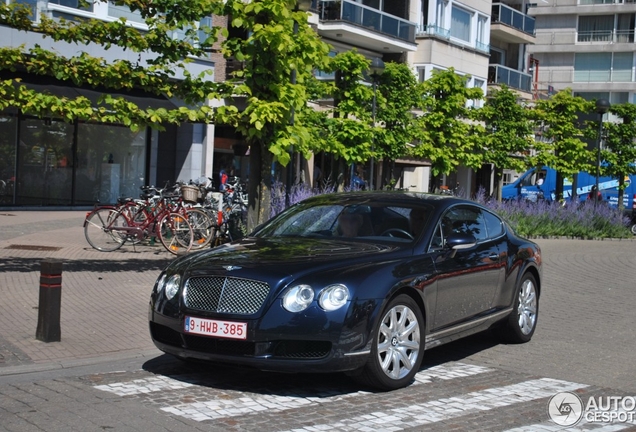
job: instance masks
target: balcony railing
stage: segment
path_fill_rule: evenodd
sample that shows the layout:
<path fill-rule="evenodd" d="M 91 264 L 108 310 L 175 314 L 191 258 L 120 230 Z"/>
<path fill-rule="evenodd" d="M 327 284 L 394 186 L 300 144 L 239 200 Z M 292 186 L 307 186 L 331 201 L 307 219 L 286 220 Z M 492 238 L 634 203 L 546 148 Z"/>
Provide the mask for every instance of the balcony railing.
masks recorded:
<path fill-rule="evenodd" d="M 579 0 L 579 4 L 582 5 L 587 5 L 606 4 L 615 4 L 632 3 L 636 3 L 636 0 Z"/>
<path fill-rule="evenodd" d="M 417 36 L 421 37 L 427 35 L 436 37 L 448 40 L 450 39 L 450 30 L 438 26 L 433 24 L 427 24 L 429 25 L 418 26 L 417 31 Z M 484 43 L 479 41 L 475 41 L 475 49 L 482 52 L 489 53 L 490 51 L 490 45 Z"/>
<path fill-rule="evenodd" d="M 520 90 L 526 92 L 531 92 L 532 77 L 531 75 L 497 64 L 492 64 L 489 66 L 488 77 L 488 84 L 504 84 L 511 88 Z"/>
<path fill-rule="evenodd" d="M 615 30 L 609 29 L 607 30 L 585 31 L 579 31 L 577 34 L 577 42 L 592 42 L 615 43 L 634 43 L 634 30 Z"/>
<path fill-rule="evenodd" d="M 416 25 L 411 22 L 349 0 L 320 0 L 318 6 L 318 13 L 320 21 L 344 21 L 370 29 L 411 43 L 415 42 Z"/>
<path fill-rule="evenodd" d="M 419 26 L 416 34 L 420 36 L 425 35 L 430 35 L 435 36 L 446 39 L 450 39 L 450 30 L 433 24 L 427 24 L 429 25 Z"/>
<path fill-rule="evenodd" d="M 490 45 L 484 43 L 479 41 L 477 41 L 475 42 L 476 48 L 479 52 L 480 51 L 488 53 L 490 52 Z"/>
<path fill-rule="evenodd" d="M 500 3 L 493 3 L 491 11 L 491 19 L 492 23 L 499 23 L 507 25 L 530 35 L 535 36 L 535 19 L 508 6 Z"/>

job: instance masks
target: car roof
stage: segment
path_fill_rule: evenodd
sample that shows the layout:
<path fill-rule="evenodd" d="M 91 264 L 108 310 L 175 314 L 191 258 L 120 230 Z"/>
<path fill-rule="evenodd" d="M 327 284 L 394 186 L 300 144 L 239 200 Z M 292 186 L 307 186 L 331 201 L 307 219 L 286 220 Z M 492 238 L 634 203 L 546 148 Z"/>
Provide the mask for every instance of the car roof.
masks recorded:
<path fill-rule="evenodd" d="M 448 195 L 442 195 L 418 192 L 400 191 L 362 191 L 358 192 L 346 192 L 332 193 L 319 195 L 306 199 L 305 202 L 310 203 L 319 202 L 325 204 L 335 204 L 340 203 L 344 204 L 379 203 L 390 205 L 420 206 L 425 204 L 435 208 L 445 208 L 455 204 L 463 203 L 480 206 L 474 202 Z"/>

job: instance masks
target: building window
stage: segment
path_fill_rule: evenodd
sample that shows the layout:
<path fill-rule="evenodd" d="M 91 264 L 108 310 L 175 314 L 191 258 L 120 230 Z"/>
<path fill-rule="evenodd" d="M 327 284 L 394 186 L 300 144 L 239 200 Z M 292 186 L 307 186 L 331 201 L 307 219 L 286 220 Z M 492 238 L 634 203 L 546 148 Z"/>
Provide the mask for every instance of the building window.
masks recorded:
<path fill-rule="evenodd" d="M 632 52 L 624 52 L 620 53 L 613 53 L 611 81 L 616 82 L 632 82 L 633 54 Z"/>
<path fill-rule="evenodd" d="M 577 53 L 575 57 L 574 72 L 574 82 L 633 82 L 633 52 L 624 52 L 622 53 Z"/>
<path fill-rule="evenodd" d="M 443 0 L 437 0 L 436 7 L 436 23 L 435 21 L 436 26 L 443 28 L 445 27 L 445 10 L 447 3 L 447 1 Z"/>
<path fill-rule="evenodd" d="M 487 40 L 487 36 L 489 31 L 488 23 L 488 17 L 483 15 L 478 15 L 477 23 L 476 48 L 482 51 L 488 52 L 489 49 Z"/>
<path fill-rule="evenodd" d="M 608 42 L 612 41 L 612 35 L 614 27 L 614 15 L 603 15 L 597 16 L 579 16 L 577 42 Z"/>
<path fill-rule="evenodd" d="M 482 89 L 482 92 L 484 89 L 485 81 L 480 79 L 475 78 L 473 83 L 473 87 Z M 483 99 L 476 99 L 472 101 L 472 106 L 476 108 L 481 108 L 483 105 Z"/>
<path fill-rule="evenodd" d="M 612 55 L 611 53 L 575 53 L 574 72 L 574 82 L 609 82 L 610 78 Z"/>
<path fill-rule="evenodd" d="M 335 80 L 336 73 L 334 72 L 326 72 L 316 69 L 314 72 L 315 79 L 316 78 L 320 80 Z M 337 55 L 336 51 L 331 50 L 329 53 L 329 57 L 333 58 Z"/>
<path fill-rule="evenodd" d="M 620 14 L 617 16 L 616 39 L 616 43 L 633 43 L 634 41 L 635 20 L 635 16 L 632 12 L 631 14 Z"/>
<path fill-rule="evenodd" d="M 472 14 L 465 10 L 455 6 L 453 6 L 451 16 L 451 36 L 470 43 L 470 39 L 471 27 L 470 29 L 471 16 Z"/>
<path fill-rule="evenodd" d="M 140 23 L 145 23 L 144 19 L 141 16 L 141 12 L 139 11 L 132 12 L 129 7 L 125 5 L 117 5 L 113 2 L 111 0 L 108 4 L 108 15 L 111 17 L 120 18 L 122 17 L 129 21 Z"/>
<path fill-rule="evenodd" d="M 635 15 L 631 12 L 630 14 L 608 15 L 580 16 L 578 20 L 577 35 L 577 42 L 589 42 L 634 43 Z"/>
<path fill-rule="evenodd" d="M 52 4 L 56 4 L 62 6 L 88 11 L 92 12 L 93 10 L 93 3 L 92 1 L 88 1 L 88 6 L 86 7 L 81 7 L 78 0 L 49 0 L 48 3 Z"/>

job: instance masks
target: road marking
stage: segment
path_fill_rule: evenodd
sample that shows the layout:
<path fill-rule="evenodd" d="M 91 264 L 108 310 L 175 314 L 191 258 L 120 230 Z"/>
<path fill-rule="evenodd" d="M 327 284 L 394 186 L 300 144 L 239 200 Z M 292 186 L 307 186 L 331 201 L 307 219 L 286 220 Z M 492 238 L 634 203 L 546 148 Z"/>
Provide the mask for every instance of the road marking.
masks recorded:
<path fill-rule="evenodd" d="M 484 373 L 491 372 L 492 369 L 475 365 L 471 365 L 462 363 L 451 363 L 447 364 L 441 365 L 431 367 L 416 374 L 414 384 L 422 383 L 424 384 L 434 382 L 438 380 L 449 380 L 459 378 L 467 377 Z"/>
<path fill-rule="evenodd" d="M 175 390 L 190 387 L 194 385 L 190 383 L 164 376 L 156 376 L 148 378 L 139 379 L 129 382 L 121 382 L 110 384 L 93 386 L 97 389 L 114 393 L 120 396 L 127 396 L 169 390 Z"/>
<path fill-rule="evenodd" d="M 588 386 L 580 384 L 552 379 L 543 378 L 501 387 L 496 387 L 460 396 L 440 399 L 419 404 L 410 405 L 385 411 L 379 411 L 341 421 L 335 423 L 309 426 L 305 428 L 293 428 L 292 432 L 314 432 L 320 430 L 359 431 L 368 431 L 387 430 L 396 431 L 413 428 L 444 421 L 468 415 L 472 415 L 515 404 L 546 398 L 562 391 L 573 391 Z"/>

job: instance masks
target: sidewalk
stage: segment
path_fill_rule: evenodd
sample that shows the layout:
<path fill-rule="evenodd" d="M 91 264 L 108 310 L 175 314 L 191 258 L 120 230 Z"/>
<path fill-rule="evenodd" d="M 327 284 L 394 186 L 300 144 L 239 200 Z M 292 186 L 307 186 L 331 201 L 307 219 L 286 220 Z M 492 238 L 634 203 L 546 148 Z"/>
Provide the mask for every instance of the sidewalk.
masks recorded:
<path fill-rule="evenodd" d="M 39 370 L 59 367 L 78 362 L 97 362 L 109 356 L 120 357 L 160 354 L 150 339 L 147 321 L 147 308 L 150 292 L 156 278 L 162 269 L 175 258 L 159 244 L 152 246 L 140 246 L 124 245 L 120 250 L 106 253 L 93 250 L 84 238 L 83 223 L 87 211 L 53 211 L 44 209 L 40 211 L 0 211 L 0 375 L 14 373 L 27 369 Z M 47 258 L 61 259 L 63 263 L 61 304 L 61 341 L 45 343 L 35 338 L 38 321 L 40 270 L 41 261 Z"/>

